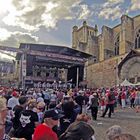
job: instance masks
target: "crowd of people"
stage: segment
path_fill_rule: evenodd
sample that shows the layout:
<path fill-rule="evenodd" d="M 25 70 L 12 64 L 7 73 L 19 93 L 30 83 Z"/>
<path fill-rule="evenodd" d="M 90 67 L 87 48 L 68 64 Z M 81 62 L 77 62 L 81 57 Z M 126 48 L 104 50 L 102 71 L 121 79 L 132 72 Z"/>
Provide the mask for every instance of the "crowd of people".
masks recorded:
<path fill-rule="evenodd" d="M 128 87 L 101 88 L 99 89 L 57 89 L 35 88 L 30 88 L 25 91 L 9 88 L 5 88 L 1 87 L 0 94 L 0 116 L 1 120 L 0 127 L 0 139 L 6 140 L 10 139 L 17 140 L 18 137 L 21 140 L 82 140 L 95 140 L 94 132 L 97 130 L 94 130 L 94 126 L 91 126 L 90 121 L 92 120 L 96 121 L 98 119 L 99 109 L 101 113 L 101 117 L 105 117 L 108 111 L 108 117 L 110 118 L 114 112 L 115 107 L 119 106 L 121 109 L 125 109 L 127 107 L 134 108 L 139 113 L 140 97 L 140 88 Z M 108 140 L 126 140 L 136 140 L 136 138 L 130 134 L 122 133 L 120 126 L 113 126 L 113 128 L 108 129 L 107 132 Z M 91 109 L 91 115 L 86 113 Z"/>

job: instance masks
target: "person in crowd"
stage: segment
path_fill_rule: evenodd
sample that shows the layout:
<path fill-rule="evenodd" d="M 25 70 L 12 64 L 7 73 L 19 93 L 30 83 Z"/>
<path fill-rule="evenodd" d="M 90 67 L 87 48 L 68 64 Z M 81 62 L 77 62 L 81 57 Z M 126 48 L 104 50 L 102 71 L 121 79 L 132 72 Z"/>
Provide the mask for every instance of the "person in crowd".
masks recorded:
<path fill-rule="evenodd" d="M 36 108 L 36 104 L 33 102 L 29 102 L 28 107 L 28 109 L 24 110 L 20 113 L 19 122 L 20 120 L 19 126 L 16 130 L 14 134 L 15 137 L 20 138 L 24 138 L 28 140 L 32 140 L 32 135 L 34 132 L 35 127 L 38 125 L 38 116 L 36 112 L 34 112 L 34 108 Z"/>
<path fill-rule="evenodd" d="M 6 133 L 5 135 L 5 120 L 7 113 L 8 110 L 6 106 L 6 99 L 4 97 L 0 97 L 0 140 L 4 140 L 7 139 L 12 140 L 16 140 L 18 139 L 16 138 L 10 138 L 10 135 L 9 137 Z M 20 139 L 17 140 L 26 140 L 24 138 L 20 138 Z"/>
<path fill-rule="evenodd" d="M 10 131 L 13 125 L 12 118 L 13 120 L 14 114 L 14 113 L 12 109 L 8 107 L 6 108 L 8 108 L 8 112 L 6 118 L 5 128 L 5 132 L 7 135 Z"/>
<path fill-rule="evenodd" d="M 26 110 L 28 110 L 30 104 L 33 108 L 32 109 L 33 112 L 37 112 L 37 103 L 36 99 L 30 99 L 30 101 L 29 99 L 26 107 Z"/>
<path fill-rule="evenodd" d="M 84 93 L 84 99 L 85 105 L 87 105 L 89 101 L 89 97 L 90 95 L 88 94 L 90 93 L 85 90 Z"/>
<path fill-rule="evenodd" d="M 126 134 L 121 134 L 116 136 L 111 139 L 112 140 L 137 140 L 136 137 L 130 134 L 128 134 L 124 133 Z"/>
<path fill-rule="evenodd" d="M 68 127 L 68 128 L 59 138 L 59 140 L 93 140 L 92 136 L 94 135 L 94 129 L 87 123 L 83 121 L 77 121 L 73 123 Z"/>
<path fill-rule="evenodd" d="M 126 94 L 125 90 L 122 90 L 121 98 L 122 108 L 125 108 L 126 106 Z"/>
<path fill-rule="evenodd" d="M 42 93 L 37 93 L 37 100 L 36 98 L 37 103 L 42 102 L 44 102 L 44 100 L 42 96 Z"/>
<path fill-rule="evenodd" d="M 83 91 L 79 91 L 77 96 L 75 98 L 76 103 L 80 106 L 81 110 L 80 108 L 80 115 L 82 112 L 82 107 L 84 104 L 85 100 L 84 96 L 84 92 Z"/>
<path fill-rule="evenodd" d="M 37 111 L 39 122 L 40 124 L 42 122 L 44 114 L 45 108 L 45 102 L 39 102 L 37 105 Z"/>
<path fill-rule="evenodd" d="M 130 103 L 131 101 L 130 107 L 133 108 L 135 107 L 135 101 L 134 103 L 136 96 L 136 91 L 134 87 L 131 91 L 130 98 Z"/>
<path fill-rule="evenodd" d="M 69 125 L 75 121 L 77 114 L 74 110 L 74 106 L 75 106 L 73 101 L 64 101 L 62 108 L 63 112 L 64 110 L 64 115 L 60 120 L 60 134 L 64 133 L 64 132 L 68 127 Z"/>
<path fill-rule="evenodd" d="M 105 97 L 103 96 L 101 96 L 99 102 L 101 110 L 102 115 L 103 114 L 105 110 L 106 107 L 105 102 Z"/>
<path fill-rule="evenodd" d="M 44 96 L 44 101 L 47 106 L 47 110 L 50 103 L 50 99 L 51 97 L 48 90 L 46 90 L 43 92 Z"/>
<path fill-rule="evenodd" d="M 122 89 L 119 89 L 118 94 L 118 102 L 121 108 L 122 104 L 121 99 Z"/>
<path fill-rule="evenodd" d="M 47 110 L 44 114 L 43 123 L 37 126 L 34 132 L 33 136 L 33 140 L 58 140 L 57 134 L 53 131 L 53 127 L 57 126 L 59 122 L 59 119 L 64 116 L 64 115 L 60 113 L 57 109 L 49 109 L 51 110 Z"/>
<path fill-rule="evenodd" d="M 6 98 L 7 102 L 8 102 L 8 101 L 12 96 L 12 91 L 10 89 L 9 92 L 8 90 L 4 96 Z"/>
<path fill-rule="evenodd" d="M 48 110 L 51 109 L 57 108 L 55 107 L 57 106 L 56 103 L 50 102 L 50 104 L 48 106 Z"/>
<path fill-rule="evenodd" d="M 89 99 L 88 105 L 90 106 L 92 104 L 91 101 L 92 97 L 93 99 L 93 94 L 91 93 L 90 92 Z"/>
<path fill-rule="evenodd" d="M 89 115 L 85 114 L 78 114 L 75 122 L 77 121 L 78 122 L 82 121 L 87 123 L 90 124 L 91 117 Z M 96 140 L 94 136 L 94 134 L 91 139 L 92 140 Z"/>
<path fill-rule="evenodd" d="M 7 107 L 11 108 L 13 111 L 13 109 L 16 105 L 20 105 L 19 104 L 18 98 L 19 94 L 17 91 L 13 91 L 12 96 L 13 97 L 9 99 L 7 103 Z"/>
<path fill-rule="evenodd" d="M 89 115 L 85 114 L 78 114 L 76 118 L 76 121 L 83 121 L 88 123 L 91 119 L 91 117 Z"/>
<path fill-rule="evenodd" d="M 99 103 L 98 102 L 97 93 L 93 93 L 93 98 L 91 99 L 91 103 L 90 107 L 93 120 L 97 120 L 98 107 Z"/>
<path fill-rule="evenodd" d="M 135 101 L 136 109 L 136 113 L 139 113 L 140 111 L 140 89 L 138 89 L 140 88 L 136 89 L 136 94 Z"/>
<path fill-rule="evenodd" d="M 108 140 L 111 140 L 113 137 L 122 133 L 122 128 L 118 125 L 114 125 L 110 127 L 109 127 L 106 132 L 106 133 Z"/>
<path fill-rule="evenodd" d="M 0 139 L 2 140 L 4 138 L 5 130 L 5 118 L 7 114 L 8 110 L 6 106 L 6 99 L 4 97 L 0 97 Z"/>
<path fill-rule="evenodd" d="M 112 89 L 106 93 L 106 108 L 104 112 L 101 117 L 105 117 L 106 114 L 109 109 L 108 117 L 111 118 L 111 115 L 113 111 L 114 107 L 114 103 L 115 99 L 113 94 L 114 94 L 112 91 Z"/>
<path fill-rule="evenodd" d="M 57 102 L 57 96 L 55 91 L 53 91 L 53 93 L 51 95 L 50 99 L 50 103 L 52 103 L 56 104 Z"/>
<path fill-rule="evenodd" d="M 62 98 L 63 100 L 64 92 L 60 90 L 59 90 L 57 93 L 58 103 L 61 102 Z"/>
<path fill-rule="evenodd" d="M 26 107 L 27 103 L 27 99 L 28 101 L 27 97 L 23 96 L 20 96 L 18 101 L 19 103 L 19 105 L 16 105 L 13 109 L 13 117 L 11 118 L 12 124 L 12 128 L 10 129 L 8 134 L 12 137 L 12 135 L 13 137 L 16 130 L 19 126 L 20 122 L 19 120 L 20 114 Z"/>

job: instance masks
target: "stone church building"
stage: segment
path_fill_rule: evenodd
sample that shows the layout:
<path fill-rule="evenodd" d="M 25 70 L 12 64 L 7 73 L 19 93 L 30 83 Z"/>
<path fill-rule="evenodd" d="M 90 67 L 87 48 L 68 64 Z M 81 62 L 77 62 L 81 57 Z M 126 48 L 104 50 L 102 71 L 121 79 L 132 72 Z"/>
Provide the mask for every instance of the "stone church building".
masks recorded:
<path fill-rule="evenodd" d="M 123 81 L 126 79 L 131 83 L 135 83 L 140 82 L 140 15 L 139 15 L 135 17 L 130 17 L 126 15 L 122 15 L 121 19 L 121 23 L 112 28 L 105 26 L 102 27 L 101 34 L 98 34 L 98 26 L 92 27 L 87 24 L 84 20 L 82 27 L 73 26 L 72 39 L 72 48 L 85 52 L 92 55 L 92 56 L 85 65 L 85 73 L 84 77 L 87 81 L 88 87 L 108 87 L 118 85 Z"/>

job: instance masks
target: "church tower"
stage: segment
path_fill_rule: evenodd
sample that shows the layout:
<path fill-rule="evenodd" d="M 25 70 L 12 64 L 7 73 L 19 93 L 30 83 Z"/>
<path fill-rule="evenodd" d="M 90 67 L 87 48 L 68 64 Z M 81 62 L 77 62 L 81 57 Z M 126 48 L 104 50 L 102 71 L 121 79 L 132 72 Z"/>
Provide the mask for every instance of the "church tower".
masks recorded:
<path fill-rule="evenodd" d="M 72 48 L 76 49 L 83 52 L 88 53 L 96 57 L 97 59 L 98 57 L 98 48 L 99 50 L 98 43 L 98 38 L 97 36 L 98 32 L 98 28 L 96 24 L 95 27 L 88 26 L 87 22 L 85 21 L 83 21 L 83 25 L 79 28 L 76 26 L 73 27 L 72 38 Z"/>
<path fill-rule="evenodd" d="M 133 34 L 134 36 L 134 31 L 133 18 L 130 18 L 130 17 L 126 15 L 122 15 L 121 20 L 121 29 L 120 38 L 120 42 L 119 53 L 120 55 L 128 52 L 132 49 L 134 45 L 133 41 L 134 39 Z"/>

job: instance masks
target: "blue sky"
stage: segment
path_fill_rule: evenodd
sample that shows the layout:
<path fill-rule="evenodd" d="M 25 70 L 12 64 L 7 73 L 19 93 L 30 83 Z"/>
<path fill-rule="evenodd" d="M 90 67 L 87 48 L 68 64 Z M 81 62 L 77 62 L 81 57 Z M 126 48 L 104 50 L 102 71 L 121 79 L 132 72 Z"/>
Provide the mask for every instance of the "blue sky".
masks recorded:
<path fill-rule="evenodd" d="M 71 43 L 72 29 L 73 25 L 81 26 L 83 21 L 86 20 L 89 25 L 94 27 L 97 23 L 100 33 L 102 25 L 110 26 L 111 27 L 115 26 L 120 23 L 120 18 L 122 14 L 126 14 L 132 17 L 140 14 L 140 0 L 0 0 L 0 45 L 15 47 L 19 47 L 19 43 L 37 43 L 46 44 L 61 45 L 71 47 L 72 41 Z"/>

